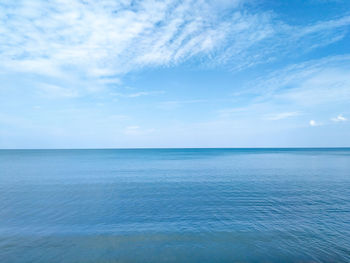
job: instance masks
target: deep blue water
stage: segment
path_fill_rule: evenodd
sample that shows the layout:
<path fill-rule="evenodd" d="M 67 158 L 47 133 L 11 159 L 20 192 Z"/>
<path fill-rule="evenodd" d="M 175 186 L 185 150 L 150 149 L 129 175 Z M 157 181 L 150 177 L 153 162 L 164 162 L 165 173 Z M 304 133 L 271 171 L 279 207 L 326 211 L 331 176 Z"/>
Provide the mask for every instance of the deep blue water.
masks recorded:
<path fill-rule="evenodd" d="M 350 262 L 350 149 L 162 149 L 112 150 L 0 150 L 0 262 Z"/>

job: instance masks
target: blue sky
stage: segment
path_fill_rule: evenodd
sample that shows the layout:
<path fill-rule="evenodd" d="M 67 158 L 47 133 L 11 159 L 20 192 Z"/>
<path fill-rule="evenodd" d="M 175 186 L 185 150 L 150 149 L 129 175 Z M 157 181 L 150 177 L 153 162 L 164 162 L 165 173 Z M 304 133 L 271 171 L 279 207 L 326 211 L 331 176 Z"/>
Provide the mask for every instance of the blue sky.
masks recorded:
<path fill-rule="evenodd" d="M 345 147 L 350 145 L 350 0 L 313 0 L 277 1 L 270 0 L 162 1 L 64 0 L 42 1 L 24 0 L 12 1 L 0 0 L 0 148 L 90 148 L 151 147 Z"/>

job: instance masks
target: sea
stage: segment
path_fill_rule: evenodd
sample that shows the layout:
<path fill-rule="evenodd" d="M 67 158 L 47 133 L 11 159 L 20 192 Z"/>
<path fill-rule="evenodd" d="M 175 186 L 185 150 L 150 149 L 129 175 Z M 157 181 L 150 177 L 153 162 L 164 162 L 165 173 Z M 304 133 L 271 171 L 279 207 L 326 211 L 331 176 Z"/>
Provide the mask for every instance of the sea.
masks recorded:
<path fill-rule="evenodd" d="M 83 262 L 302 262 L 350 262 L 350 148 L 232 149 L 106 149 L 62 150 L 0 150 L 0 263 L 23 262 Z"/>

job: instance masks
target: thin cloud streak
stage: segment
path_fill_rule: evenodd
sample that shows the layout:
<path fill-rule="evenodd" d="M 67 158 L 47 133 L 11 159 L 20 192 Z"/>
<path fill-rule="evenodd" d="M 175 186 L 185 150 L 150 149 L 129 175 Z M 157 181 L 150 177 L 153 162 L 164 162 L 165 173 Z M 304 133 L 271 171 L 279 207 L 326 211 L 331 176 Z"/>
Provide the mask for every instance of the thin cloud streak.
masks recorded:
<path fill-rule="evenodd" d="M 343 117 L 341 114 L 336 117 L 331 119 L 333 122 L 343 122 L 347 121 L 347 118 Z"/>
<path fill-rule="evenodd" d="M 275 121 L 284 119 L 297 116 L 301 114 L 298 112 L 281 112 L 283 113 L 272 114 L 266 115 L 265 118 L 267 120 Z"/>

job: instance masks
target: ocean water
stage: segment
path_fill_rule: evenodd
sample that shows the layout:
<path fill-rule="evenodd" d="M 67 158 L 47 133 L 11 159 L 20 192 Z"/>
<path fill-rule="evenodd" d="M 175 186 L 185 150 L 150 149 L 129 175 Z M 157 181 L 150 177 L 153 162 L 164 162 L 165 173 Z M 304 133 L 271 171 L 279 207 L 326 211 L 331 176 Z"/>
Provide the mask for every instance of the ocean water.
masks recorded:
<path fill-rule="evenodd" d="M 350 262 L 350 149 L 157 149 L 99 150 L 0 150 L 0 262 L 215 262 Z"/>

